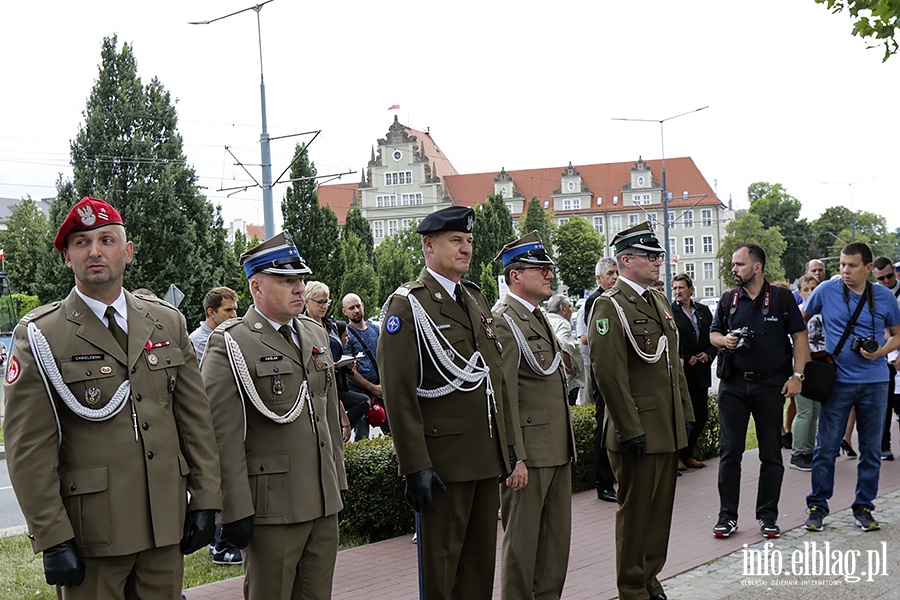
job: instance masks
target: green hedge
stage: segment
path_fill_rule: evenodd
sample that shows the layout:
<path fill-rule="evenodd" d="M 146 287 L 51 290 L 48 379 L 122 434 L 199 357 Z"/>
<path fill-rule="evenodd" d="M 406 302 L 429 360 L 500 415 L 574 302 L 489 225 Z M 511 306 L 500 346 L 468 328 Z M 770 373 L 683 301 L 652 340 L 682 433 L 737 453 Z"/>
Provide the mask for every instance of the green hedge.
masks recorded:
<path fill-rule="evenodd" d="M 368 543 L 412 533 L 414 529 L 413 513 L 403 498 L 403 480 L 398 474 L 398 464 L 391 437 L 384 437 L 345 444 L 345 464 L 348 480 L 348 509 L 340 528 L 342 540 L 352 540 L 356 543 Z M 596 424 L 594 405 L 571 406 L 571 414 L 576 444 L 577 461 L 573 469 L 573 493 L 594 488 L 593 437 Z M 702 460 L 719 454 L 717 407 L 714 394 L 709 395 L 709 420 L 695 451 L 695 457 Z"/>

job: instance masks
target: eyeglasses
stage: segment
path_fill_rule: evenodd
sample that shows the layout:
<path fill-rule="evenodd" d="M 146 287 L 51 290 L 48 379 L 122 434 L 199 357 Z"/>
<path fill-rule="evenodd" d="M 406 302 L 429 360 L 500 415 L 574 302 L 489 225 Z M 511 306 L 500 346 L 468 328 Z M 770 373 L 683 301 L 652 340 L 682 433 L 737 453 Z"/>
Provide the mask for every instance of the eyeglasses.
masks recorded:
<path fill-rule="evenodd" d="M 553 274 L 554 276 L 558 273 L 559 269 L 556 265 L 544 265 L 542 266 L 526 266 L 516 270 L 522 271 L 525 270 L 540 270 L 542 277 L 546 278 L 549 274 Z"/>
<path fill-rule="evenodd" d="M 647 253 L 636 253 L 628 254 L 628 256 L 639 257 L 645 257 L 649 262 L 653 262 L 662 261 L 665 259 L 665 252 L 649 252 Z"/>
<path fill-rule="evenodd" d="M 320 305 L 321 306 L 328 306 L 332 303 L 331 299 L 320 300 L 308 299 L 309 302 L 314 302 Z"/>
<path fill-rule="evenodd" d="M 879 281 L 882 281 L 894 278 L 895 277 L 895 273 L 888 273 L 888 274 L 882 276 L 878 276 L 875 278 Z"/>

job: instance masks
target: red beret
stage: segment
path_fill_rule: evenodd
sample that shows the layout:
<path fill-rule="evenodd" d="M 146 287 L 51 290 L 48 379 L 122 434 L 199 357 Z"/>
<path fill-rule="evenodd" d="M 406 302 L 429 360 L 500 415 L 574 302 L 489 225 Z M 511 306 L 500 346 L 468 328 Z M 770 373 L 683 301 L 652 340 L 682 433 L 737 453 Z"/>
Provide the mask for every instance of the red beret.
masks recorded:
<path fill-rule="evenodd" d="M 59 228 L 54 240 L 54 247 L 61 252 L 66 246 L 66 239 L 69 233 L 77 231 L 87 231 L 113 224 L 124 225 L 120 213 L 105 201 L 89 197 L 83 197 L 70 211 Z"/>

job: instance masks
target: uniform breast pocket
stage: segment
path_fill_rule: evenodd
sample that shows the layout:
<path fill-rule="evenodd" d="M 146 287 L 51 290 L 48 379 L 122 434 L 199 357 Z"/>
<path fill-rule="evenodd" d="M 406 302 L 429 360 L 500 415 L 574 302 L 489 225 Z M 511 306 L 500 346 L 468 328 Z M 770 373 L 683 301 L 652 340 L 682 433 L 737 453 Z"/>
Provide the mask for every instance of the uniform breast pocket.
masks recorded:
<path fill-rule="evenodd" d="M 86 547 L 95 547 L 106 546 L 112 542 L 112 532 L 110 516 L 110 498 L 107 492 L 108 484 L 108 473 L 106 464 L 81 468 L 59 472 L 60 492 L 75 533 L 76 540 Z"/>
<path fill-rule="evenodd" d="M 549 437 L 550 413 L 550 409 L 536 409 L 531 411 L 524 411 L 520 412 L 520 423 L 522 430 L 523 441 L 529 453 L 536 454 L 549 449 L 550 440 Z"/>
<path fill-rule="evenodd" d="M 290 504 L 290 498 L 288 482 L 290 467 L 289 455 L 284 453 L 261 455 L 247 455 L 247 461 L 248 473 L 256 516 L 261 517 L 273 517 L 287 514 Z"/>
<path fill-rule="evenodd" d="M 641 351 L 648 352 L 655 352 L 658 341 L 662 333 L 661 329 L 654 323 L 649 324 L 631 325 L 631 332 L 636 344 Z"/>
<path fill-rule="evenodd" d="M 313 356 L 307 361 L 306 366 L 311 393 L 325 395 L 328 387 L 333 381 L 333 362 L 328 355 L 323 354 Z"/>
<path fill-rule="evenodd" d="M 184 365 L 184 356 L 179 348 L 174 346 L 167 346 L 143 352 L 143 357 L 149 371 L 155 393 L 157 399 L 165 403 L 169 402 L 177 386 L 178 380 L 178 367 Z"/>
<path fill-rule="evenodd" d="M 78 401 L 83 405 L 92 409 L 99 409 L 106 405 L 113 396 L 123 378 L 119 371 L 122 367 L 114 360 L 80 361 L 62 361 L 61 366 L 61 373 L 63 380 Z"/>
<path fill-rule="evenodd" d="M 255 367 L 255 382 L 258 392 L 268 405 L 278 405 L 284 403 L 293 404 L 296 399 L 296 388 L 289 384 L 296 365 L 289 360 L 283 359 L 278 361 L 256 362 Z"/>

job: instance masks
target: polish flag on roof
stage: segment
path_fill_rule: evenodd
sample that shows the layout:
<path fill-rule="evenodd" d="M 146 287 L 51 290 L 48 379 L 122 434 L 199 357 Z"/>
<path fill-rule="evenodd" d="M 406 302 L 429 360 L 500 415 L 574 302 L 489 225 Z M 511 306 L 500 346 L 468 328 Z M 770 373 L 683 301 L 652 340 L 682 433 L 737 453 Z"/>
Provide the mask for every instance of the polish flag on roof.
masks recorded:
<path fill-rule="evenodd" d="M 399 104 L 394 104 L 388 108 L 389 111 L 393 110 L 397 110 L 401 107 L 400 106 Z"/>

